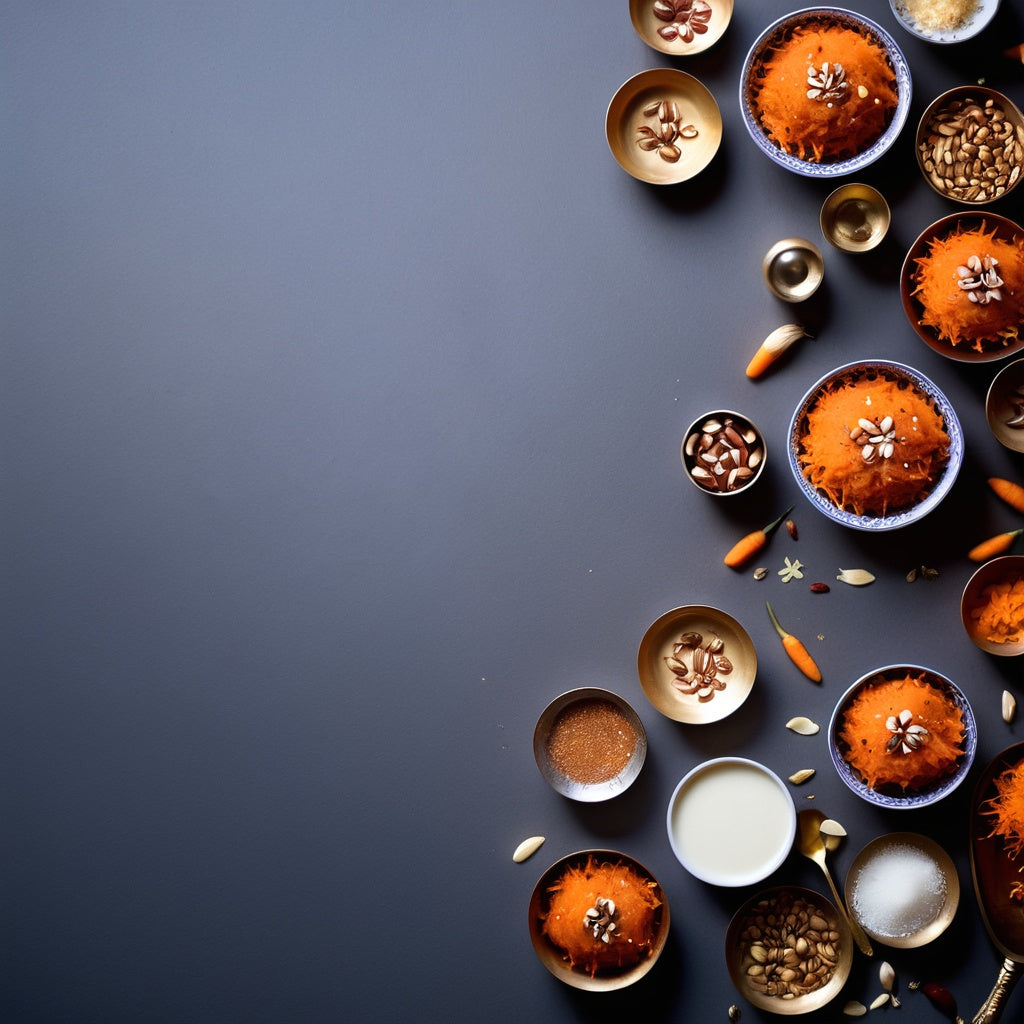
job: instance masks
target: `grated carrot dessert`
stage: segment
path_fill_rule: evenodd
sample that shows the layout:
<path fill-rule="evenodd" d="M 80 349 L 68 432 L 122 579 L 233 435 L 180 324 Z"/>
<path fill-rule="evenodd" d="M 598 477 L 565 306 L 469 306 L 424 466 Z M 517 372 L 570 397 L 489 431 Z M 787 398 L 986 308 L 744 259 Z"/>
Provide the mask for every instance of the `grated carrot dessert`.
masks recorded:
<path fill-rule="evenodd" d="M 955 230 L 946 237 L 930 240 L 926 255 L 918 258 L 912 276 L 915 286 L 912 294 L 921 306 L 920 324 L 935 331 L 941 341 L 958 348 L 969 348 L 979 352 L 998 351 L 1016 341 L 1024 328 L 1024 233 L 1011 240 L 996 237 L 996 229 L 987 230 L 984 220 L 979 228 Z"/>
<path fill-rule="evenodd" d="M 769 139 L 787 153 L 809 162 L 828 163 L 850 158 L 869 148 L 885 131 L 899 102 L 896 77 L 883 46 L 875 37 L 824 17 L 797 26 L 772 45 L 751 83 L 751 108 Z"/>
<path fill-rule="evenodd" d="M 551 897 L 544 919 L 543 930 L 553 944 L 561 949 L 572 966 L 581 968 L 592 977 L 599 971 L 633 966 L 652 954 L 656 933 L 656 910 L 662 903 L 657 894 L 657 883 L 622 863 L 598 862 L 591 854 L 581 866 L 569 866 L 549 891 Z"/>
<path fill-rule="evenodd" d="M 807 412 L 799 441 L 798 458 L 803 476 L 839 508 L 864 516 L 883 516 L 914 506 L 932 491 L 949 459 L 949 438 L 944 421 L 931 399 L 905 378 L 880 368 L 856 372 L 828 383 Z"/>
<path fill-rule="evenodd" d="M 978 635 L 989 642 L 998 644 L 1007 643 L 1020 643 L 1024 638 L 1024 577 L 1018 576 L 1012 579 L 991 583 L 982 590 L 977 603 L 970 608 L 968 613 Z"/>
<path fill-rule="evenodd" d="M 882 676 L 869 682 L 855 695 L 842 715 L 838 736 L 845 758 L 869 788 L 916 792 L 932 786 L 953 774 L 964 751 L 965 730 L 962 711 L 950 697 L 920 674 L 907 673 L 889 678 Z"/>

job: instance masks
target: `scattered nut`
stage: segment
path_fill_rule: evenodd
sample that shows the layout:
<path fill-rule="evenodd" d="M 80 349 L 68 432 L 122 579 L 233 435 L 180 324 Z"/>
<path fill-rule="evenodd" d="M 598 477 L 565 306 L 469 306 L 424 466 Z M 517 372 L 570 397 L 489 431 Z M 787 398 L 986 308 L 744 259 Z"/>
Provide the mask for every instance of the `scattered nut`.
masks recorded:
<path fill-rule="evenodd" d="M 840 568 L 839 573 L 836 578 L 839 581 L 855 586 L 860 586 L 867 585 L 875 580 L 875 576 L 866 570 L 860 569 L 844 569 Z"/>
<path fill-rule="evenodd" d="M 843 1008 L 844 1015 L 848 1016 L 857 1017 L 865 1015 L 868 1011 L 867 1007 L 863 1004 L 855 1000 L 851 1000 L 846 1003 Z"/>
<path fill-rule="evenodd" d="M 545 841 L 545 837 L 539 836 L 535 836 L 524 840 L 517 847 L 513 855 L 513 861 L 516 863 L 522 863 L 534 854 Z"/>
<path fill-rule="evenodd" d="M 785 727 L 801 735 L 808 736 L 817 734 L 819 731 L 819 725 L 807 718 L 802 716 L 797 716 L 789 720 Z"/>
<path fill-rule="evenodd" d="M 815 769 L 802 769 L 789 776 L 789 781 L 796 785 L 802 784 L 814 776 L 815 772 Z"/>
<path fill-rule="evenodd" d="M 1017 703 L 1015 697 L 1009 691 L 1004 690 L 1002 694 L 1002 716 L 1004 721 L 1008 724 L 1013 722 L 1016 714 L 1016 709 Z"/>
<path fill-rule="evenodd" d="M 840 838 L 846 837 L 847 833 L 845 829 L 838 821 L 829 818 L 821 822 L 819 829 L 823 834 Z"/>
<path fill-rule="evenodd" d="M 758 567 L 753 574 L 753 578 L 759 581 L 765 579 L 767 576 L 769 571 L 767 567 Z"/>

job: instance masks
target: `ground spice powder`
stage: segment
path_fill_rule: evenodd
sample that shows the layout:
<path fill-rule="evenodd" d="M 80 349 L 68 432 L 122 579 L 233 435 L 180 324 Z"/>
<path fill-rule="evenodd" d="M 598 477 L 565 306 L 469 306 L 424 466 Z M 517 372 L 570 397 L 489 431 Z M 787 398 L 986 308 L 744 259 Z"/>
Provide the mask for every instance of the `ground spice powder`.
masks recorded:
<path fill-rule="evenodd" d="M 608 781 L 621 773 L 633 755 L 637 740 L 636 731 L 623 712 L 610 701 L 602 699 L 588 699 L 572 703 L 561 711 L 554 722 L 548 742 L 548 756 L 554 768 L 569 778 L 581 784 L 596 784 Z"/>

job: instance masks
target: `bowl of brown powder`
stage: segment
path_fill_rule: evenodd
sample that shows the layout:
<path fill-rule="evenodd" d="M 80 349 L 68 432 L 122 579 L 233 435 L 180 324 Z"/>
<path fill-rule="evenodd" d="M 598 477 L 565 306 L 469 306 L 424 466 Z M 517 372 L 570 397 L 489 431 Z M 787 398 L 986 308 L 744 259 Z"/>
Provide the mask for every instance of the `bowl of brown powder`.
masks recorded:
<path fill-rule="evenodd" d="M 627 789 L 637 777 L 645 760 L 647 748 L 646 731 L 637 713 L 622 697 L 609 690 L 593 687 L 583 687 L 566 692 L 552 700 L 544 710 L 535 727 L 533 744 L 535 760 L 544 779 L 561 795 L 582 802 L 596 802 L 610 799 Z"/>

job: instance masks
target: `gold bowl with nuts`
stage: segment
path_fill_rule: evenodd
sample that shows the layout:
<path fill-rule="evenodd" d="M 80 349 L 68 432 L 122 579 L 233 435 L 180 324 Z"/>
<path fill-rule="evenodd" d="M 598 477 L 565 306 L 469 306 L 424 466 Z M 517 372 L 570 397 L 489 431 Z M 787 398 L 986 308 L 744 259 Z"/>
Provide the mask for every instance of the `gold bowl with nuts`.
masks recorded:
<path fill-rule="evenodd" d="M 630 0 L 630 17 L 635 30 L 642 40 L 655 50 L 674 56 L 686 56 L 703 52 L 712 46 L 724 35 L 733 14 L 734 0 Z"/>
<path fill-rule="evenodd" d="M 745 491 L 756 482 L 764 469 L 766 450 L 763 434 L 747 417 L 729 410 L 714 410 L 696 418 L 685 431 L 680 450 L 680 457 L 687 477 L 698 489 L 715 496 L 734 495 Z"/>
<path fill-rule="evenodd" d="M 756 678 L 757 654 L 749 635 L 738 621 L 720 609 L 702 605 L 686 605 L 667 611 L 648 628 L 639 647 L 637 658 L 638 676 L 645 695 L 656 709 L 670 719 L 689 724 L 705 724 L 721 720 L 739 708 L 748 697 Z"/>
<path fill-rule="evenodd" d="M 956 87 L 941 94 L 926 108 L 919 122 L 916 138 L 916 154 L 918 165 L 926 181 L 939 194 L 964 205 L 979 206 L 1001 199 L 1016 188 L 1024 172 L 1024 114 L 1007 96 L 993 89 L 977 85 Z"/>
<path fill-rule="evenodd" d="M 681 183 L 695 176 L 709 164 L 719 148 L 722 137 L 722 118 L 717 102 L 709 90 L 697 78 L 676 69 L 658 68 L 642 72 L 626 81 L 613 96 L 606 114 L 606 138 L 613 155 L 622 168 L 637 179 L 651 184 L 668 185 Z"/>
<path fill-rule="evenodd" d="M 854 941 L 848 925 L 831 902 L 819 893 L 798 886 L 782 886 L 761 891 L 748 900 L 734 915 L 727 929 L 725 954 L 730 977 L 738 992 L 758 1009 L 782 1015 L 795 1015 L 815 1011 L 832 1001 L 840 992 L 849 976 L 853 959 Z"/>

